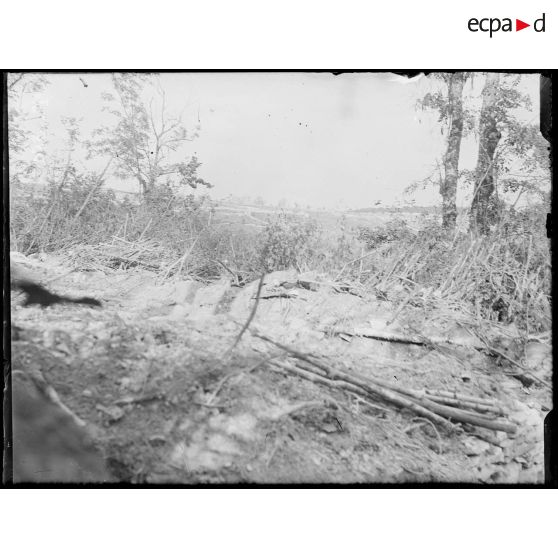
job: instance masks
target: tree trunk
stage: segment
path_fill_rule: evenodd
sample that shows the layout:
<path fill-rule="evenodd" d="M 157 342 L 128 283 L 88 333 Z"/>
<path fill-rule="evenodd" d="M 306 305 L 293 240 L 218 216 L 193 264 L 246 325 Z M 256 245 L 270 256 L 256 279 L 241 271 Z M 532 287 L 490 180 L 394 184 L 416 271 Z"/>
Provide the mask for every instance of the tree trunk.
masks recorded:
<path fill-rule="evenodd" d="M 463 72 L 450 75 L 448 83 L 448 97 L 450 124 L 450 128 L 447 147 L 444 159 L 445 176 L 443 181 L 440 185 L 440 193 L 442 197 L 442 227 L 449 230 L 454 230 L 456 223 L 457 210 L 456 203 L 456 196 L 460 150 L 463 132 L 463 108 L 462 95 L 466 76 Z"/>
<path fill-rule="evenodd" d="M 140 174 L 137 174 L 136 178 L 137 178 L 140 188 L 140 190 L 142 198 L 145 198 L 148 193 L 148 187 L 146 182 Z"/>
<path fill-rule="evenodd" d="M 486 82 L 483 91 L 483 99 L 481 113 L 479 145 L 476 173 L 476 180 L 475 189 L 471 206 L 470 227 L 471 231 L 485 235 L 489 232 L 490 226 L 495 220 L 495 213 L 493 209 L 496 200 L 495 191 L 495 180 L 494 155 L 502 133 L 498 130 L 499 112 L 497 107 L 500 78 L 499 74 L 487 74 Z"/>

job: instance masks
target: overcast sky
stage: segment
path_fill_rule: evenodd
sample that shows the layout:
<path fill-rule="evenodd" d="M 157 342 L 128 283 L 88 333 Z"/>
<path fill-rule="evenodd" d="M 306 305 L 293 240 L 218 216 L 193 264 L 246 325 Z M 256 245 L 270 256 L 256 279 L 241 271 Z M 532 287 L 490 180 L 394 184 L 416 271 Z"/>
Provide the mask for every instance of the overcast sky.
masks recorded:
<path fill-rule="evenodd" d="M 199 138 L 186 147 L 202 161 L 200 176 L 216 185 L 211 195 L 219 199 L 231 195 L 261 197 L 274 204 L 281 199 L 315 207 L 337 208 L 369 206 L 377 200 L 390 204 L 402 199 L 404 189 L 411 183 L 428 175 L 443 155 L 445 139 L 435 115 L 416 110 L 417 100 L 437 87 L 429 77 L 409 82 L 390 74 L 344 74 L 337 76 L 326 73 L 200 73 L 196 74 L 163 74 L 160 79 L 167 96 L 169 112 L 183 112 L 186 126 L 194 126 L 199 122 L 201 129 Z M 107 122 L 108 115 L 102 111 L 102 91 L 112 91 L 108 74 L 49 75 L 50 86 L 40 95 L 50 132 L 50 148 L 59 147 L 63 133 L 60 117 L 71 116 L 80 118 L 84 138 L 96 126 Z M 538 123 L 538 75 L 525 75 L 521 87 L 533 98 L 533 110 L 522 115 L 526 119 Z M 463 141 L 460 168 L 475 167 L 477 148 L 475 137 Z M 440 195 L 432 188 L 409 196 L 419 204 L 438 203 Z M 466 93 L 479 100 L 483 82 L 480 76 Z M 131 182 L 124 187 L 135 189 L 135 183 Z M 85 88 L 79 77 L 83 78 L 89 87 Z"/>

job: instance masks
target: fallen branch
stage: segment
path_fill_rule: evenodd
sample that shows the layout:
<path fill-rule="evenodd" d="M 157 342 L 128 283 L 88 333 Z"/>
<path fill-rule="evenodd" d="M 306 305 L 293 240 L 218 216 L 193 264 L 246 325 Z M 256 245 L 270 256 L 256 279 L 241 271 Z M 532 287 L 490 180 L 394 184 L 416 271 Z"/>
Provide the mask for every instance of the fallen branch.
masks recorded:
<path fill-rule="evenodd" d="M 335 335 L 345 334 L 344 335 L 374 339 L 384 341 L 425 346 L 446 344 L 450 344 L 467 348 L 472 348 L 478 350 L 487 350 L 485 344 L 465 343 L 447 338 L 436 336 L 432 337 L 405 335 L 393 332 L 385 332 L 385 330 L 376 330 L 372 328 L 355 328 L 351 331 L 345 330 L 338 328 L 322 329 L 324 333 Z"/>
<path fill-rule="evenodd" d="M 431 390 L 417 390 L 403 387 L 401 385 L 371 377 L 367 377 L 357 374 L 347 374 L 333 368 L 318 358 L 282 344 L 264 335 L 255 332 L 254 335 L 277 346 L 283 350 L 310 364 L 315 367 L 324 371 L 328 377 L 335 379 L 339 378 L 348 381 L 354 382 L 363 387 L 368 386 L 370 382 L 386 389 L 392 390 L 413 398 L 418 399 L 426 398 L 453 406 L 459 406 L 484 412 L 493 412 L 497 414 L 502 414 L 502 410 L 493 399 L 484 399 L 465 396 L 459 396 L 455 393 L 451 392 L 438 392 Z"/>
<path fill-rule="evenodd" d="M 223 357 L 224 359 L 234 349 L 239 342 L 242 336 L 249 326 L 255 316 L 259 302 L 260 295 L 264 282 L 265 276 L 265 272 L 261 277 L 258 284 L 255 298 L 255 302 L 253 306 L 250 314 L 246 322 L 237 336 L 234 342 L 224 354 Z"/>
<path fill-rule="evenodd" d="M 534 381 L 548 388 L 552 387 L 547 382 L 539 378 L 519 363 L 499 350 L 491 346 L 485 341 L 481 339 L 483 344 L 471 343 L 466 343 L 451 339 L 437 336 L 432 337 L 403 335 L 396 333 L 387 333 L 384 331 L 379 331 L 369 328 L 356 328 L 352 331 L 348 331 L 337 328 L 327 329 L 320 330 L 327 334 L 341 336 L 341 335 L 367 338 L 384 341 L 425 346 L 431 346 L 448 344 L 485 352 L 492 356 L 504 358 L 512 364 L 525 372 L 524 374 L 520 373 L 512 374 L 524 383 L 530 384 Z"/>
<path fill-rule="evenodd" d="M 425 394 L 417 390 L 413 390 L 394 385 L 377 379 L 367 378 L 364 381 L 355 375 L 350 375 L 327 367 L 330 371 L 327 376 L 335 379 L 339 379 L 358 386 L 363 389 L 373 394 L 379 393 L 383 398 L 387 398 L 386 394 L 397 392 L 409 400 L 419 404 L 422 407 L 442 417 L 480 426 L 494 430 L 499 430 L 511 433 L 516 433 L 516 426 L 505 421 L 500 421 L 486 418 L 478 414 L 441 404 L 431 399 Z M 486 406 L 493 412 L 495 407 Z M 321 364 L 320 368 L 324 369 L 325 365 Z M 396 402 L 395 400 L 387 399 L 392 402 Z M 416 413 L 416 408 L 412 408 Z"/>
<path fill-rule="evenodd" d="M 465 409 L 470 409 L 482 413 L 487 413 L 502 414 L 502 410 L 500 407 L 486 404 L 474 403 L 475 402 L 464 401 L 454 398 L 440 397 L 435 395 L 425 394 L 425 396 L 432 401 L 449 406 L 457 407 Z"/>
<path fill-rule="evenodd" d="M 452 399 L 456 399 L 464 401 L 476 403 L 496 406 L 498 402 L 494 399 L 487 399 L 471 396 L 459 394 L 457 392 L 453 391 L 435 390 L 425 389 L 426 394 L 440 397 L 444 397 Z"/>
<path fill-rule="evenodd" d="M 50 401 L 56 405 L 70 417 L 72 418 L 79 427 L 86 427 L 86 422 L 80 418 L 63 403 L 55 389 L 48 383 L 41 372 L 37 370 L 32 370 L 25 373 L 35 384 L 37 388 L 43 392 Z M 18 370 L 14 370 L 13 375 L 22 374 L 22 372 Z"/>
<path fill-rule="evenodd" d="M 418 414 L 446 427 L 452 424 L 446 419 L 451 419 L 494 430 L 498 430 L 512 433 L 516 433 L 516 426 L 506 421 L 490 419 L 473 412 L 442 404 L 429 399 L 427 393 L 396 386 L 385 381 L 372 378 L 364 378 L 357 375 L 344 373 L 307 354 L 278 342 L 260 333 L 252 332 L 255 336 L 273 344 L 287 352 L 303 362 L 312 366 L 310 367 L 301 363 L 294 365 L 282 363 L 273 364 L 311 380 L 347 390 L 360 395 L 379 397 L 401 407 L 407 408 Z M 492 410 L 494 406 L 484 405 Z"/>
<path fill-rule="evenodd" d="M 284 363 L 275 362 L 270 365 L 272 369 L 275 367 L 292 373 L 316 383 L 320 383 L 333 388 L 339 388 L 354 393 L 363 397 L 370 397 L 371 391 L 374 395 L 374 390 L 367 390 L 342 380 L 335 380 L 329 379 L 314 373 L 305 371 L 298 367 Z M 398 406 L 408 408 L 414 411 L 415 413 L 428 418 L 449 430 L 453 430 L 454 426 L 450 422 L 407 399 L 399 395 L 390 393 L 388 390 L 383 390 L 379 388 L 376 394 L 382 398 Z"/>
<path fill-rule="evenodd" d="M 160 394 L 145 394 L 137 397 L 131 396 L 127 396 L 114 401 L 114 405 L 127 405 L 145 403 L 149 403 L 158 400 L 163 399 L 163 396 Z"/>
<path fill-rule="evenodd" d="M 279 293 L 277 294 L 264 295 L 257 298 L 261 299 L 266 300 L 268 299 L 281 298 L 299 298 L 297 294 L 295 293 L 291 294 L 287 293 Z M 300 299 L 303 300 L 305 299 Z"/>

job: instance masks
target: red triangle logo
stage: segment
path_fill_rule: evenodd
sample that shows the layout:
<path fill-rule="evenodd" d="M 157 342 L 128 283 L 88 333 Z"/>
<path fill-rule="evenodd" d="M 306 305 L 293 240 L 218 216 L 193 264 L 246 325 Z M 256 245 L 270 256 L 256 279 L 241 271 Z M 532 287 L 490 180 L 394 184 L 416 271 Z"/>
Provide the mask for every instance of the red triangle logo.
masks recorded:
<path fill-rule="evenodd" d="M 526 28 L 530 26 L 531 25 L 522 21 L 523 20 L 516 19 L 516 31 L 519 31 Z"/>

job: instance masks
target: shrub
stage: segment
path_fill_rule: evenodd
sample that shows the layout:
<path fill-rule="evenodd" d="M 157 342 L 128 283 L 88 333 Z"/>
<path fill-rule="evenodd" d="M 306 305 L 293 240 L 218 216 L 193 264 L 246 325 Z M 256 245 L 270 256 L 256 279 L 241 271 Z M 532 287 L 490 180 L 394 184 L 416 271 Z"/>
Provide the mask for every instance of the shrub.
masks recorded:
<path fill-rule="evenodd" d="M 407 291 L 416 288 L 418 292 L 435 292 L 438 299 L 466 306 L 481 318 L 515 324 L 520 328 L 532 331 L 541 331 L 550 329 L 551 280 L 549 244 L 545 234 L 544 220 L 541 212 L 532 210 L 507 215 L 506 224 L 482 237 L 449 233 L 437 224 L 429 223 L 419 231 L 410 243 L 403 233 L 402 238 L 375 242 L 375 247 L 367 260 L 368 274 L 365 280 L 366 284 L 387 293 L 396 285 L 403 285 Z M 376 239 L 380 237 L 370 235 L 362 240 Z"/>
<path fill-rule="evenodd" d="M 364 243 L 367 249 L 372 250 L 384 244 L 393 242 L 399 240 L 408 240 L 413 237 L 413 233 L 408 229 L 406 222 L 402 219 L 397 217 L 390 220 L 383 225 L 374 228 L 360 227 L 358 233 L 358 239 Z"/>
<path fill-rule="evenodd" d="M 316 244 L 319 233 L 317 222 L 308 218 L 302 218 L 281 212 L 270 219 L 264 231 L 260 247 L 260 267 L 267 272 L 291 268 L 301 269 L 306 266 L 316 253 Z"/>
<path fill-rule="evenodd" d="M 62 187 L 50 182 L 44 190 L 34 188 L 20 187 L 16 195 L 12 195 L 10 212 L 11 216 L 11 240 L 14 248 L 26 254 L 41 251 L 52 251 L 78 244 L 102 242 L 117 229 L 121 216 L 121 210 L 112 190 L 97 189 L 90 175 L 77 175 L 73 181 Z"/>

